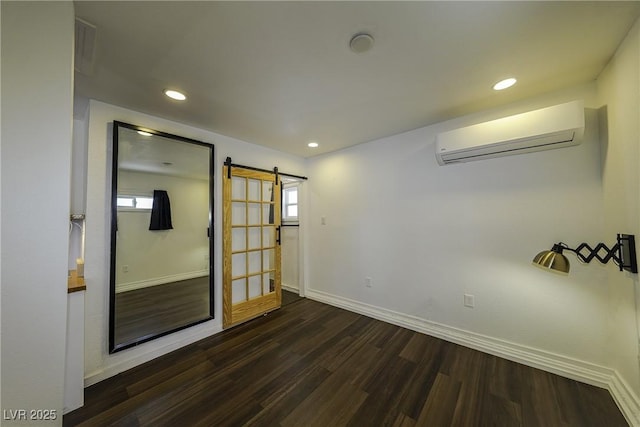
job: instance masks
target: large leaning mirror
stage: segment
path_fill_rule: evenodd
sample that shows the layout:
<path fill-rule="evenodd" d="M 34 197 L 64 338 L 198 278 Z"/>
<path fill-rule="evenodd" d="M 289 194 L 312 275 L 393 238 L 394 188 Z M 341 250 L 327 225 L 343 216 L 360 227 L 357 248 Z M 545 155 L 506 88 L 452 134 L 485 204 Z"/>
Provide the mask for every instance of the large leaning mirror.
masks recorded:
<path fill-rule="evenodd" d="M 213 145 L 125 123 L 114 121 L 113 131 L 112 202 L 109 352 L 113 353 L 208 320 L 214 317 L 213 292 L 213 225 Z"/>

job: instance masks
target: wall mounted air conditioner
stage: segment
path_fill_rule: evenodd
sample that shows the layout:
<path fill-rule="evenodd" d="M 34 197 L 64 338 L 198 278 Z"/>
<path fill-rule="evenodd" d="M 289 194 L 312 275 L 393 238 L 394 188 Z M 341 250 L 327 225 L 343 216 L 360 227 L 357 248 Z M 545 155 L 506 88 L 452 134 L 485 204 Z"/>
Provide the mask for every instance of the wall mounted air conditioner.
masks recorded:
<path fill-rule="evenodd" d="M 584 107 L 582 101 L 573 101 L 567 103 L 515 115 L 441 133 L 436 136 L 436 157 L 439 165 L 485 159 L 577 145 L 581 143 L 584 130 Z"/>

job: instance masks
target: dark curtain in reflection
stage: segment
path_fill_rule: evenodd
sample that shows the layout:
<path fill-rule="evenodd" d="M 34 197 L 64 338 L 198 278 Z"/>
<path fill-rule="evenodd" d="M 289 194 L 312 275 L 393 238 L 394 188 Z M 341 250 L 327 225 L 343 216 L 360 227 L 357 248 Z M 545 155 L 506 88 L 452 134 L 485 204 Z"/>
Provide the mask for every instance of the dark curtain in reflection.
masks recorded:
<path fill-rule="evenodd" d="M 169 197 L 167 192 L 163 190 L 154 190 L 153 201 L 149 230 L 166 230 L 173 229 L 171 215 L 171 210 Z"/>

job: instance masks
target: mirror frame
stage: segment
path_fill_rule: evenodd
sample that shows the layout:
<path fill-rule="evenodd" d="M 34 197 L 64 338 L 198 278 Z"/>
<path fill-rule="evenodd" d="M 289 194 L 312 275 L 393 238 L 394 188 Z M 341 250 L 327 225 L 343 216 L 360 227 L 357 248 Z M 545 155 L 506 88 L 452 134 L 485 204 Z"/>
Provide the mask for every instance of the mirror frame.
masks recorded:
<path fill-rule="evenodd" d="M 215 318 L 214 283 L 214 162 L 214 144 L 204 142 L 119 121 L 114 120 L 112 129 L 111 210 L 110 272 L 109 307 L 109 354 L 115 353 L 193 326 Z M 180 142 L 199 145 L 208 148 L 210 152 L 209 161 L 209 266 L 209 316 L 204 318 L 161 333 L 146 335 L 125 343 L 115 343 L 116 257 L 117 200 L 118 168 L 119 161 L 118 156 L 119 132 L 121 128 L 137 131 L 141 131 Z"/>

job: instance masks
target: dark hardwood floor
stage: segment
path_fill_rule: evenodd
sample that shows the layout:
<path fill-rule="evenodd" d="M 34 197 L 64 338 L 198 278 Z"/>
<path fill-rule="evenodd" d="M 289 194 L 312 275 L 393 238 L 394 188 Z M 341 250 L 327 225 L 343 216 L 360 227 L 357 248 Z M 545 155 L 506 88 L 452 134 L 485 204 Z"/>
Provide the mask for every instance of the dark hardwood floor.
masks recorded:
<path fill-rule="evenodd" d="M 581 426 L 628 426 L 608 391 L 571 380 L 307 299 L 302 299 L 268 315 L 200 341 L 85 389 L 85 406 L 64 416 L 64 426 L 324 426 Z"/>
<path fill-rule="evenodd" d="M 300 297 L 298 293 L 293 292 L 282 289 L 281 307 L 283 307 L 290 304 L 300 300 L 304 297 Z"/>

